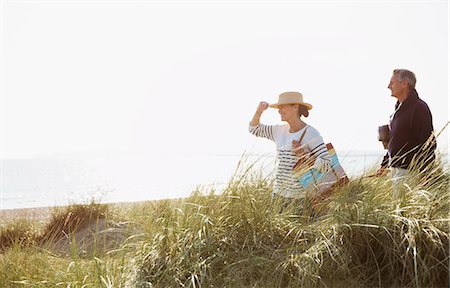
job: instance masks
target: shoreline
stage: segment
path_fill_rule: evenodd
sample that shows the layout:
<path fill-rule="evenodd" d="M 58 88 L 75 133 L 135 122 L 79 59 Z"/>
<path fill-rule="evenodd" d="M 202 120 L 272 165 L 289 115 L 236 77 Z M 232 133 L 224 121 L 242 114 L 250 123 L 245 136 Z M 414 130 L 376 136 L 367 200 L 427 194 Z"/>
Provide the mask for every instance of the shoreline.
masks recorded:
<path fill-rule="evenodd" d="M 4 209 L 0 210 L 0 224 L 21 219 L 26 219 L 40 222 L 45 221 L 49 219 L 53 210 L 58 207 L 40 207 L 24 208 L 20 208 Z"/>
<path fill-rule="evenodd" d="M 23 219 L 39 222 L 44 222 L 49 220 L 52 214 L 55 210 L 71 206 L 72 205 L 64 205 L 60 206 L 37 207 L 21 208 L 14 208 L 4 209 L 0 210 L 0 224 L 2 224 Z M 116 208 L 131 207 L 131 206 L 144 204 L 148 202 L 154 202 L 150 200 L 150 201 L 123 202 L 105 203 L 95 203 L 98 204 L 107 205 Z M 79 204 L 82 205 L 90 205 L 88 204 Z"/>
<path fill-rule="evenodd" d="M 59 209 L 63 209 L 72 205 L 79 205 L 77 204 L 70 204 L 66 205 L 56 206 L 40 207 L 18 208 L 0 209 L 0 225 L 22 219 L 38 222 L 45 222 L 49 220 L 51 216 L 54 211 Z M 176 201 L 184 198 L 169 198 L 167 199 L 150 200 L 138 201 L 124 202 L 120 202 L 94 203 L 97 204 L 106 205 L 114 209 L 127 209 L 136 208 L 143 205 L 151 203 L 156 203 L 164 201 Z M 81 205 L 90 205 L 88 204 L 78 204 Z"/>

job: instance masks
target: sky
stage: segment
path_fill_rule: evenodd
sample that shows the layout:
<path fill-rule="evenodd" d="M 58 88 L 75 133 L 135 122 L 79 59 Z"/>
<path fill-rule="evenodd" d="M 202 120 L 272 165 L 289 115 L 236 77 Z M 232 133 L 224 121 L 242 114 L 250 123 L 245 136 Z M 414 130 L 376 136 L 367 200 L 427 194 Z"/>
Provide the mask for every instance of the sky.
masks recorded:
<path fill-rule="evenodd" d="M 377 140 L 377 126 L 387 124 L 396 102 L 387 88 L 393 69 L 404 68 L 416 72 L 419 96 L 427 102 L 432 112 L 435 130 L 440 131 L 449 120 L 449 1 L 169 1 L 37 1 L 1 0 L 1 158 L 65 157 L 85 155 L 138 155 L 171 154 L 234 155 L 245 153 L 267 153 L 276 151 L 273 143 L 248 134 L 248 123 L 260 101 L 276 102 L 278 95 L 285 91 L 302 91 L 305 101 L 314 105 L 306 122 L 318 129 L 326 142 L 332 142 L 337 151 L 372 151 L 383 153 L 382 146 Z M 261 121 L 267 124 L 281 123 L 277 109 L 268 109 Z M 438 138 L 438 148 L 448 151 L 448 129 Z"/>

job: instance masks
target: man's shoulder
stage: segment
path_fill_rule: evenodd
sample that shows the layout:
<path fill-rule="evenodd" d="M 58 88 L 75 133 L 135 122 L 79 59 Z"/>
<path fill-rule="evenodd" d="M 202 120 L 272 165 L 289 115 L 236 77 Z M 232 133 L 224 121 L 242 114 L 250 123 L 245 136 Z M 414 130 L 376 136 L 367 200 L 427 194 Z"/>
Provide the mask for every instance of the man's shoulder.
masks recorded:
<path fill-rule="evenodd" d="M 416 103 L 415 108 L 415 109 L 422 112 L 426 112 L 430 113 L 430 110 L 428 105 L 425 101 L 420 98 L 419 97 Z"/>

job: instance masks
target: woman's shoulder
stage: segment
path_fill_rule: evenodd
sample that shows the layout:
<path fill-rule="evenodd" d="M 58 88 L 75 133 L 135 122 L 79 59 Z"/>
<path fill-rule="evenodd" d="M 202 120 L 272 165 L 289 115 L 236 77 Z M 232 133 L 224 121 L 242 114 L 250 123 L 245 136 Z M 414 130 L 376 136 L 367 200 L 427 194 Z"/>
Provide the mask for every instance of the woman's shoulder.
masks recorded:
<path fill-rule="evenodd" d="M 320 136 L 320 133 L 316 128 L 309 124 L 307 124 L 307 127 L 308 133 L 313 134 L 319 134 Z"/>
<path fill-rule="evenodd" d="M 319 139 L 322 139 L 322 136 L 320 132 L 314 127 L 308 124 L 307 127 L 307 131 L 305 137 L 311 141 L 315 141 Z"/>
<path fill-rule="evenodd" d="M 285 123 L 287 124 L 276 124 L 272 125 L 273 128 L 279 131 L 289 131 L 290 127 L 289 129 L 289 124 Z"/>

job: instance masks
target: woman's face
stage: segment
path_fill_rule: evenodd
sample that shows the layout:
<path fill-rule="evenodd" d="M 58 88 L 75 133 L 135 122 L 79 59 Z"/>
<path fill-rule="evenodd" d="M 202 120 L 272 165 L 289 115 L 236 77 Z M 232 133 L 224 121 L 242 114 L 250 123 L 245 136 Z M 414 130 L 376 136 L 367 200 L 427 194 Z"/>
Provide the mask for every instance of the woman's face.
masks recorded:
<path fill-rule="evenodd" d="M 281 120 L 284 121 L 288 121 L 295 118 L 298 118 L 299 112 L 299 105 L 295 104 L 283 104 L 278 106 L 278 111 L 281 117 Z"/>

